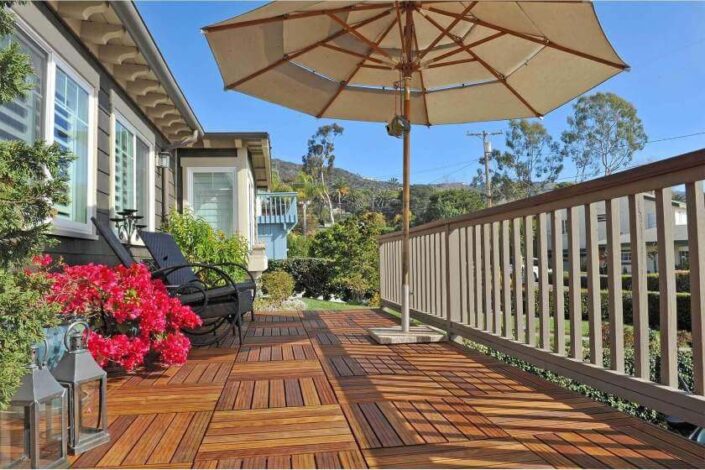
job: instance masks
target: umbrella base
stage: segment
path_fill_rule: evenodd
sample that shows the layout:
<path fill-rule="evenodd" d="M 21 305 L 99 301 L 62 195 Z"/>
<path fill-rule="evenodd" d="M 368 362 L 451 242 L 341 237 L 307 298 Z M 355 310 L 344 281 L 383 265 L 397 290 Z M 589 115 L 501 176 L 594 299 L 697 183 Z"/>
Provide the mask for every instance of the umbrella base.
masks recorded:
<path fill-rule="evenodd" d="M 409 332 L 402 332 L 401 327 L 397 327 L 379 328 L 372 328 L 368 330 L 372 338 L 379 344 L 406 344 L 433 343 L 444 342 L 448 339 L 446 333 L 439 329 L 428 326 L 415 326 L 411 327 Z"/>

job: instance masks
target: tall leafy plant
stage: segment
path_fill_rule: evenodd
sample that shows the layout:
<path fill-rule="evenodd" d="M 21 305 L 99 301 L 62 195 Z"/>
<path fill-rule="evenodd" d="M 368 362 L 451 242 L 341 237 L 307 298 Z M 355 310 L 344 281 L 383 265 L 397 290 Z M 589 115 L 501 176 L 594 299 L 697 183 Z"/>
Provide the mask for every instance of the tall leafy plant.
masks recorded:
<path fill-rule="evenodd" d="M 228 235 L 219 230 L 215 230 L 206 220 L 197 216 L 190 210 L 179 212 L 174 210 L 168 216 L 162 226 L 162 230 L 171 234 L 189 262 L 211 264 L 234 263 L 247 266 L 249 250 L 247 240 L 240 234 Z M 223 269 L 236 280 L 242 280 L 245 274 L 242 269 L 232 266 Z"/>
<path fill-rule="evenodd" d="M 30 276 L 24 269 L 37 254 L 50 242 L 49 236 L 50 220 L 55 214 L 54 205 L 68 203 L 67 167 L 72 157 L 56 145 L 48 146 L 41 142 L 30 144 L 18 141 L 0 141 L 0 409 L 5 408 L 20 382 L 30 360 L 30 347 L 44 337 L 43 328 L 56 322 L 56 308 L 45 302 L 49 284 L 44 276 Z M 12 2 L 0 1 L 0 44 L 7 44 L 0 51 L 0 105 L 23 98 L 33 87 L 31 62 L 16 42 L 10 39 L 14 28 L 14 19 L 9 7 Z"/>

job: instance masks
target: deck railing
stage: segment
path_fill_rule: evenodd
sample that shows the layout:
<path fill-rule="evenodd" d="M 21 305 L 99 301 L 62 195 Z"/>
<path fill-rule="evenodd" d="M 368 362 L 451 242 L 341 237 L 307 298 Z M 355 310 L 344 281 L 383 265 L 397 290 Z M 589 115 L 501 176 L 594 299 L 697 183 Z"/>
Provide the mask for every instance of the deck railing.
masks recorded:
<path fill-rule="evenodd" d="M 702 181 L 705 177 L 705 151 L 698 151 L 456 218 L 429 223 L 411 229 L 410 304 L 412 317 L 552 371 L 642 405 L 705 427 L 705 341 L 705 201 Z M 673 186 L 686 192 L 690 283 L 690 304 L 694 389 L 689 392 L 679 385 L 674 240 Z M 644 196 L 655 192 L 659 311 L 652 314 L 652 328 L 660 330 L 659 379 L 650 376 L 649 324 Z M 380 237 L 381 296 L 385 306 L 401 307 L 401 232 Z M 632 290 L 622 291 L 622 248 L 626 239 L 631 253 Z M 633 340 L 625 344 L 624 299 L 632 303 Z M 607 273 L 604 325 L 600 267 Z M 625 354 L 633 355 L 634 373 L 625 373 Z M 620 228 L 620 215 L 628 217 L 628 229 Z M 587 340 L 583 339 L 583 318 L 587 319 Z M 604 210 L 604 222 L 598 222 L 598 210 Z M 628 210 L 620 214 L 620 204 L 627 204 Z M 597 238 L 601 231 L 606 235 L 602 241 Z"/>
<path fill-rule="evenodd" d="M 258 224 L 276 224 L 295 225 L 297 222 L 297 192 L 259 192 L 257 196 L 260 206 L 260 212 L 258 216 Z"/>

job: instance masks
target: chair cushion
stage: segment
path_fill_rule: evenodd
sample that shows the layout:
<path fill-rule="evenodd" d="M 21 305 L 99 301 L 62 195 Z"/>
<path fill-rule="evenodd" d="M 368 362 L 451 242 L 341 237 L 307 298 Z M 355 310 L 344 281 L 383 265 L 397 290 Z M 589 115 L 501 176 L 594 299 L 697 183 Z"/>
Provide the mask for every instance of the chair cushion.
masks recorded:
<path fill-rule="evenodd" d="M 251 310 L 256 286 L 251 282 L 245 282 L 236 284 L 237 293 L 239 301 L 239 313 L 244 313 Z M 222 303 L 232 302 L 235 291 L 232 286 L 224 286 L 206 290 L 209 305 L 221 304 Z M 203 294 L 198 291 L 177 296 L 183 304 L 197 306 L 203 302 Z"/>
<path fill-rule="evenodd" d="M 220 303 L 227 301 L 232 301 L 232 296 L 237 291 L 231 286 L 224 286 L 206 290 L 206 296 L 207 294 L 209 304 Z M 182 303 L 186 305 L 195 304 L 199 304 L 203 302 L 203 294 L 199 291 L 195 291 L 192 293 L 178 295 L 178 297 Z"/>

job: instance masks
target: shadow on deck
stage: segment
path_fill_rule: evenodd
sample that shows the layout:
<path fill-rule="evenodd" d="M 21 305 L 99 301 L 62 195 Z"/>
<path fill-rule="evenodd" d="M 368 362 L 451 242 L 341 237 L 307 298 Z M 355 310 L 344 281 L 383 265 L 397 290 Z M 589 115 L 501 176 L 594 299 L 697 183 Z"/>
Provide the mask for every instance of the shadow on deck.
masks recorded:
<path fill-rule="evenodd" d="M 483 355 L 469 352 L 450 344 L 384 346 L 373 344 L 365 328 L 394 324 L 387 315 L 367 310 L 344 312 L 309 312 L 293 314 L 259 314 L 255 322 L 249 323 L 242 347 L 233 339 L 217 348 L 193 350 L 186 365 L 110 379 L 109 403 L 111 442 L 74 459 L 73 467 L 323 468 L 410 467 L 515 467 L 662 468 L 705 467 L 704 449 L 693 443 Z"/>

